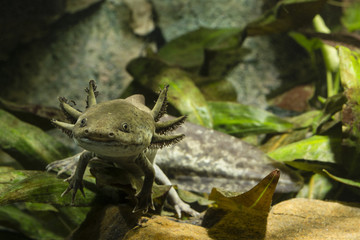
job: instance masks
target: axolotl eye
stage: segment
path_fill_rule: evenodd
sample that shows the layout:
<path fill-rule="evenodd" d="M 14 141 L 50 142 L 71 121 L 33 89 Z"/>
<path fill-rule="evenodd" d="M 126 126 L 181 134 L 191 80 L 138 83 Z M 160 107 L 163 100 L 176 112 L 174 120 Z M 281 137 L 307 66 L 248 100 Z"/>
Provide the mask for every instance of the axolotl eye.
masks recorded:
<path fill-rule="evenodd" d="M 85 127 L 87 122 L 87 119 L 85 118 L 83 119 L 82 119 L 80 123 L 80 127 Z"/>
<path fill-rule="evenodd" d="M 120 130 L 124 132 L 130 132 L 130 129 L 128 124 L 126 123 L 122 123 L 121 128 Z"/>

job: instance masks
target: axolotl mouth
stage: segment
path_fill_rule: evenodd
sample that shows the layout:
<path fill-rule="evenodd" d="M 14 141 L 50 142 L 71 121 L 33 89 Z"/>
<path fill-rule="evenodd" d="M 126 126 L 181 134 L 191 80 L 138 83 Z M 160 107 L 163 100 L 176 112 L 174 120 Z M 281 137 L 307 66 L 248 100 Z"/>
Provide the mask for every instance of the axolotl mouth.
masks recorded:
<path fill-rule="evenodd" d="M 80 141 L 85 142 L 97 144 L 102 144 L 102 143 L 106 144 L 106 143 L 110 145 L 128 145 L 116 140 L 105 138 L 92 136 L 90 137 L 83 137 L 79 138 Z"/>
<path fill-rule="evenodd" d="M 78 139 L 74 138 L 74 141 L 80 146 L 86 150 L 93 152 L 100 155 L 112 157 L 117 157 L 130 156 L 137 155 L 147 148 L 142 144 L 138 144 L 134 143 L 130 144 L 124 142 L 107 139 L 102 138 L 102 139 L 83 137 Z"/>
<path fill-rule="evenodd" d="M 90 144 L 94 144 L 98 145 L 99 144 L 110 145 L 114 146 L 119 145 L 119 146 L 128 145 L 121 142 L 110 139 L 99 138 L 91 137 L 83 137 L 79 139 L 78 138 L 78 142 L 82 142 Z"/>

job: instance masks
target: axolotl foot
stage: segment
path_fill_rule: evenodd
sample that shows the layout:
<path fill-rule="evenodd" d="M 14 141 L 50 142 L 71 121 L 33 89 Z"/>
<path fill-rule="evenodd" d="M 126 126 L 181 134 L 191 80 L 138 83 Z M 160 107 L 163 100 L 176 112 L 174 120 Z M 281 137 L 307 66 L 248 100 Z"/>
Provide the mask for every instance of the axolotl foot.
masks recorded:
<path fill-rule="evenodd" d="M 152 198 L 152 194 L 146 191 L 141 191 L 140 193 L 136 195 L 136 199 L 137 203 L 134 209 L 133 208 L 133 212 L 142 211 L 143 213 L 147 213 L 149 208 L 153 210 L 155 210 L 155 209 Z"/>
<path fill-rule="evenodd" d="M 62 174 L 63 173 L 70 172 L 70 174 L 73 174 L 74 173 L 80 157 L 85 151 L 83 151 L 73 156 L 63 159 L 55 161 L 47 165 L 46 168 L 47 171 L 56 170 L 58 170 L 57 174 L 58 176 Z"/>
<path fill-rule="evenodd" d="M 179 218 L 181 218 L 181 213 L 184 212 L 188 214 L 193 217 L 197 217 L 201 214 L 200 213 L 193 209 L 191 207 L 189 204 L 182 202 L 184 201 L 180 201 L 176 203 L 175 202 L 174 207 L 176 212 Z"/>
<path fill-rule="evenodd" d="M 69 186 L 68 187 L 61 195 L 61 197 L 62 197 L 72 190 L 72 199 L 71 204 L 74 205 L 75 198 L 76 196 L 77 190 L 80 190 L 83 196 L 85 197 L 85 194 L 83 188 L 82 180 L 81 178 L 77 178 L 76 175 L 73 175 L 68 178 L 63 181 L 65 181 L 69 182 Z"/>

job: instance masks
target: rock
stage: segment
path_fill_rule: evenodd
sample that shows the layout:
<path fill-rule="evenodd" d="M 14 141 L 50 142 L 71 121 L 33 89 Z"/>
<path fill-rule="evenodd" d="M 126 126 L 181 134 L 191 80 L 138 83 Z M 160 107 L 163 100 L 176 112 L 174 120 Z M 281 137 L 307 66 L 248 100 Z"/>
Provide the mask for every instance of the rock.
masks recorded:
<path fill-rule="evenodd" d="M 153 11 L 152 6 L 148 0 L 124 0 L 125 4 L 131 9 L 131 16 L 132 21 L 130 25 L 131 25 L 132 28 L 134 33 L 140 36 L 145 36 L 151 33 L 155 28 L 155 24 L 153 20 Z"/>
<path fill-rule="evenodd" d="M 220 222 L 208 230 L 209 235 L 217 239 L 240 239 L 291 240 L 306 239 L 311 240 L 344 239 L 350 240 L 360 238 L 359 225 L 360 227 L 360 210 L 359 206 L 344 203 L 307 199 L 296 199 L 296 198 L 274 205 L 266 220 L 266 214 L 249 208 L 244 207 L 238 210 L 225 215 Z"/>
<path fill-rule="evenodd" d="M 264 36 L 246 39 L 243 46 L 251 51 L 234 69 L 225 76 L 226 80 L 231 82 L 234 86 L 237 92 L 237 101 L 243 104 L 257 106 L 262 108 L 266 108 L 266 95 L 277 89 L 283 84 L 290 85 L 294 85 L 305 80 L 310 81 L 311 78 L 316 78 L 312 72 L 310 61 L 306 52 L 291 39 L 285 35 L 273 37 Z M 243 28 L 248 23 L 255 20 L 262 15 L 262 1 L 240 0 L 228 0 L 224 1 L 210 0 L 198 0 L 194 1 L 182 0 L 173 1 L 153 0 L 154 9 L 158 15 L 158 25 L 167 41 L 171 40 L 183 34 L 203 27 L 208 28 Z"/>
<path fill-rule="evenodd" d="M 336 202 L 328 202 L 319 200 L 303 199 L 293 199 L 274 205 L 269 214 L 250 208 L 244 207 L 226 214 L 220 214 L 221 221 L 214 226 L 209 228 L 202 227 L 182 222 L 177 219 L 162 216 L 142 217 L 138 225 L 125 234 L 126 229 L 135 226 L 133 217 L 132 224 L 129 225 L 129 210 L 123 210 L 116 206 L 108 206 L 101 209 L 94 210 L 88 215 L 87 219 L 77 231 L 73 235 L 71 239 L 101 239 L 120 240 L 124 236 L 124 240 L 138 240 L 148 239 L 167 240 L 186 239 L 190 240 L 231 239 L 258 239 L 275 240 L 279 239 L 286 240 L 308 239 L 311 240 L 344 239 L 349 240 L 354 239 L 360 239 L 360 234 L 359 230 L 360 222 L 360 210 L 359 205 Z"/>
<path fill-rule="evenodd" d="M 57 96 L 64 96 L 76 102 L 79 109 L 83 109 L 85 102 L 85 94 L 84 90 L 90 79 L 95 79 L 100 90 L 99 102 L 120 97 L 121 92 L 131 80 L 125 69 L 126 64 L 132 59 L 139 55 L 143 45 L 142 40 L 136 38 L 129 27 L 130 11 L 122 1 L 106 1 L 100 4 L 96 4 L 87 9 L 72 15 L 68 14 L 64 16 L 51 26 L 51 30 L 42 38 L 34 40 L 18 49 L 4 62 L 0 62 L 0 76 L 2 87 L 0 91 L 2 97 L 17 102 L 43 104 L 54 106 L 58 106 Z M 74 5 L 74 9 L 80 7 Z"/>
<path fill-rule="evenodd" d="M 201 227 L 190 224 L 177 222 L 175 219 L 159 216 L 153 216 L 152 218 L 148 218 L 144 217 L 140 220 L 140 225 L 131 230 L 125 235 L 124 240 L 139 240 L 152 239 L 163 240 L 161 239 L 181 240 L 185 239 L 190 240 L 212 240 L 207 234 L 206 228 Z"/>
<path fill-rule="evenodd" d="M 220 188 L 235 192 L 243 192 L 253 187 L 266 176 L 266 174 L 277 168 L 280 169 L 281 175 L 279 182 L 276 189 L 276 193 L 289 193 L 298 191 L 302 187 L 303 181 L 301 176 L 280 162 L 276 162 L 268 157 L 260 150 L 256 147 L 237 138 L 218 131 L 207 128 L 187 122 L 173 132 L 179 134 L 185 134 L 186 138 L 173 146 L 159 150 L 156 157 L 156 162 L 169 178 L 173 184 L 178 185 L 180 189 L 198 192 L 205 192 L 210 193 L 213 187 Z M 162 119 L 169 119 L 168 115 Z"/>
<path fill-rule="evenodd" d="M 67 3 L 65 3 L 66 8 L 65 9 L 65 13 L 69 13 L 72 14 L 85 9 L 96 3 L 103 1 L 101 0 L 62 0 Z"/>
<path fill-rule="evenodd" d="M 45 36 L 49 29 L 51 24 L 52 24 L 67 13 L 74 13 L 84 9 L 101 0 L 59 0 L 51 1 L 36 0 L 29 2 L 25 0 L 16 1 L 6 0 L 7 1 L 2 1 L 0 11 L 0 32 L 1 36 L 0 43 L 0 60 L 5 60 L 14 48 L 21 44 L 29 42 L 34 39 Z"/>
<path fill-rule="evenodd" d="M 302 239 L 320 240 L 333 239 L 345 239 L 349 240 L 354 239 L 360 239 L 360 233 L 359 229 L 360 223 L 360 210 L 359 205 L 336 202 L 328 202 L 319 200 L 307 199 L 295 199 L 297 198 L 282 202 L 274 206 L 270 212 L 268 219 L 266 238 L 264 239 L 271 240 L 280 239 L 285 240 L 289 239 L 293 240 Z"/>
<path fill-rule="evenodd" d="M 60 0 L 44 5 L 42 0 L 36 0 L 30 4 L 25 1 L 8 1 L 0 11 L 0 27 L 2 36 L 0 51 L 0 59 L 6 61 L 0 62 L 1 96 L 9 100 L 26 103 L 46 104 L 52 106 L 58 106 L 56 96 L 66 96 L 76 101 L 82 108 L 84 100 L 82 89 L 89 79 L 95 79 L 101 87 L 100 100 L 106 100 L 119 97 L 131 80 L 125 69 L 126 64 L 141 53 L 145 41 L 135 36 L 130 27 L 133 23 L 134 30 L 142 34 L 148 32 L 154 27 L 151 21 L 148 26 L 141 18 L 140 29 L 136 28 L 136 24 L 131 18 L 131 11 L 122 0 L 105 1 L 93 0 L 70 1 Z M 265 107 L 266 103 L 266 95 L 281 84 L 280 76 L 297 76 L 286 82 L 294 83 L 298 80 L 306 79 L 310 81 L 308 72 L 303 73 L 307 68 L 303 63 L 307 53 L 301 54 L 301 48 L 297 47 L 287 38 L 281 42 L 272 40 L 267 37 L 245 39 L 244 47 L 251 50 L 243 62 L 230 72 L 226 79 L 234 84 L 238 95 L 237 100 L 243 103 Z M 246 0 L 236 1 L 232 0 L 220 1 L 197 0 L 161 1 L 151 1 L 155 13 L 155 28 L 160 29 L 167 41 L 200 27 L 216 28 L 227 27 L 243 27 L 249 22 L 261 15 L 261 2 Z M 279 66 L 286 66 L 289 70 L 284 74 Z M 150 6 L 147 6 L 147 20 L 152 18 L 149 11 Z"/>

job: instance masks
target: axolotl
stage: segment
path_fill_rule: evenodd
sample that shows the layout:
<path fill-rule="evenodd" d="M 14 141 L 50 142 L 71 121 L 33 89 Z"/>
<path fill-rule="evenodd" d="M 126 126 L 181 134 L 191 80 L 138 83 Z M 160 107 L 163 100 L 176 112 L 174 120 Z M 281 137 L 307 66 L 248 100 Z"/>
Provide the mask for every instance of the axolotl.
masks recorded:
<path fill-rule="evenodd" d="M 71 137 L 84 151 L 69 158 L 53 162 L 47 166 L 47 170 L 59 168 L 63 171 L 70 168 L 76 164 L 76 168 L 67 180 L 69 184 L 68 188 L 63 192 L 62 196 L 66 194 L 72 190 L 72 204 L 79 189 L 84 195 L 82 181 L 85 170 L 89 162 L 94 159 L 111 163 L 116 167 L 124 169 L 135 169 L 141 172 L 144 178 L 142 188 L 136 195 L 137 203 L 133 211 L 147 212 L 149 208 L 154 209 L 152 197 L 152 188 L 155 179 L 162 184 L 171 185 L 170 181 L 154 161 L 157 149 L 174 144 L 183 139 L 183 134 L 172 135 L 168 134 L 185 122 L 186 116 L 182 116 L 168 121 L 159 121 L 166 110 L 168 85 L 162 90 L 152 110 L 145 106 L 145 100 L 143 95 L 133 95 L 125 99 L 117 99 L 97 104 L 97 94 L 95 81 L 91 80 L 88 88 L 84 89 L 87 93 L 87 106 L 84 113 L 71 106 L 67 99 L 63 97 L 59 98 L 61 108 L 72 124 L 52 119 L 53 124 Z M 176 191 L 172 187 L 169 191 L 168 198 L 180 217 L 182 211 L 194 216 L 199 214 L 187 204 L 181 200 Z"/>

